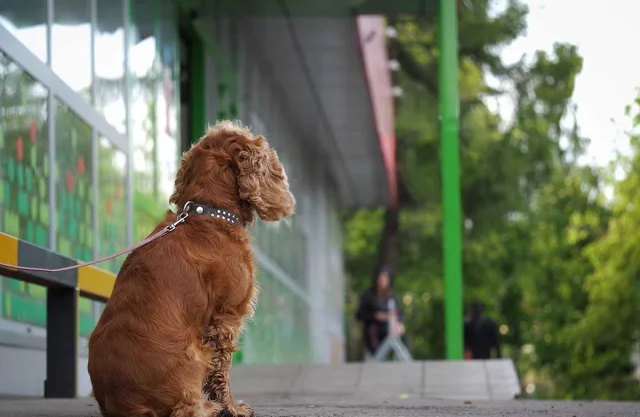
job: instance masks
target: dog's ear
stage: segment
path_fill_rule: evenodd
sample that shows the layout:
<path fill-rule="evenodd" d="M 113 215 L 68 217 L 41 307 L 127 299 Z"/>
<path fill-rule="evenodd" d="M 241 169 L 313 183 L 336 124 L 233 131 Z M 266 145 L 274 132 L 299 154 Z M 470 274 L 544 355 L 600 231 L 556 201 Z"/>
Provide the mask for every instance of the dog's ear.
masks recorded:
<path fill-rule="evenodd" d="M 182 207 L 180 206 L 186 202 L 182 201 L 187 187 L 188 186 L 187 179 L 191 177 L 194 166 L 191 160 L 192 158 L 192 151 L 188 151 L 183 154 L 180 162 L 180 166 L 176 175 L 174 190 L 169 199 L 170 204 L 175 204 L 179 211 Z"/>
<path fill-rule="evenodd" d="M 234 153 L 234 160 L 239 172 L 237 180 L 240 198 L 249 203 L 252 208 L 263 221 L 275 221 L 293 214 L 295 207 L 295 199 L 289 189 L 289 185 L 285 171 L 274 150 L 270 148 L 264 136 L 258 135 L 252 140 L 247 142 Z"/>

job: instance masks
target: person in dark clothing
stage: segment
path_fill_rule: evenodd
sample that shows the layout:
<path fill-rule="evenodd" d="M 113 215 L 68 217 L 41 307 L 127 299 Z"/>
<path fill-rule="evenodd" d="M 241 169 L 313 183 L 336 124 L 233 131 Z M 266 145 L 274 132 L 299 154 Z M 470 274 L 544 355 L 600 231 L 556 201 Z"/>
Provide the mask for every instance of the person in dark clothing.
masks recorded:
<path fill-rule="evenodd" d="M 466 357 L 470 356 L 470 359 L 490 359 L 492 349 L 495 351 L 497 359 L 501 357 L 500 336 L 497 324 L 491 319 L 483 314 L 483 304 L 476 300 L 471 303 L 469 311 L 469 315 L 465 317 L 464 326 L 464 341 Z"/>
<path fill-rule="evenodd" d="M 363 322 L 363 339 L 365 347 L 370 355 L 374 355 L 378 347 L 388 335 L 389 327 L 389 320 L 394 313 L 398 323 L 398 333 L 402 334 L 404 330 L 402 323 L 402 313 L 400 305 L 395 297 L 391 288 L 391 277 L 388 269 L 382 268 L 377 276 L 373 286 L 367 290 L 361 295 L 357 314 L 357 318 Z M 389 300 L 393 300 L 395 306 L 394 311 L 389 311 Z"/>

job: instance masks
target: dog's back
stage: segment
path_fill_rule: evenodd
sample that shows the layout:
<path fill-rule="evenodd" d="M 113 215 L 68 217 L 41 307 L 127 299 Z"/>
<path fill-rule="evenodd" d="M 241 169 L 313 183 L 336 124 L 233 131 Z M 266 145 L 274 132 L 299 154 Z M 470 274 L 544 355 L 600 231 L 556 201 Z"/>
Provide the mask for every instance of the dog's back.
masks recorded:
<path fill-rule="evenodd" d="M 173 266 L 167 262 L 167 254 L 177 249 L 172 239 L 164 238 L 134 252 L 125 261 L 117 278 L 113 292 L 89 340 L 89 358 L 88 369 L 96 401 L 105 417 L 161 416 L 170 414 L 172 409 L 182 398 L 182 385 L 194 380 L 193 375 L 201 372 L 203 380 L 210 357 L 188 358 L 185 352 L 195 351 L 192 346 L 198 346 L 200 335 L 193 329 L 202 328 L 202 323 L 192 323 L 193 314 L 185 314 L 185 310 L 207 311 L 207 300 L 198 284 L 197 271 L 185 270 L 184 264 L 176 260 Z M 184 292 L 189 293 L 189 307 L 185 306 Z M 166 225 L 167 221 L 159 225 L 157 230 Z"/>

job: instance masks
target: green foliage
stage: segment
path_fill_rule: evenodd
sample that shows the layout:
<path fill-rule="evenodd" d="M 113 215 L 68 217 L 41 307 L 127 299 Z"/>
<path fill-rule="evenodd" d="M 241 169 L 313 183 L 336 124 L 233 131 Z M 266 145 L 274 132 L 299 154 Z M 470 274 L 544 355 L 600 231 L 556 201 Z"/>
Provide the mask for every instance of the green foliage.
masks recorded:
<path fill-rule="evenodd" d="M 640 317 L 640 237 L 632 231 L 640 229 L 640 199 L 634 191 L 640 184 L 640 137 L 632 136 L 634 156 L 617 161 L 615 166 L 625 168 L 626 178 L 613 182 L 604 170 L 575 163 L 588 143 L 577 126 L 572 94 L 583 63 L 575 45 L 557 43 L 550 53 L 540 51 L 507 67 L 495 52 L 521 35 L 526 28 L 527 8 L 520 1 L 512 0 L 496 15 L 489 0 L 463 1 L 460 12 L 460 124 L 464 289 L 466 302 L 473 298 L 484 300 L 488 314 L 500 321 L 505 353 L 516 360 L 523 384 L 536 384 L 535 396 L 551 398 L 638 399 L 638 384 L 632 377 L 631 355 L 640 338 L 636 317 Z M 395 287 L 404 304 L 408 345 L 417 359 L 444 358 L 442 239 L 437 74 L 437 30 L 433 19 L 407 17 L 390 21 L 398 30 L 398 38 L 389 42 L 390 55 L 399 60 L 402 69 L 396 81 L 406 92 L 398 106 L 397 125 L 399 177 L 415 204 L 400 209 L 399 258 Z M 344 215 L 346 259 L 351 282 L 346 308 L 350 315 L 358 293 L 368 286 L 376 263 L 384 216 L 382 211 L 361 210 Z M 502 92 L 485 84 L 488 73 L 500 80 L 500 85 L 514 100 L 513 119 L 503 120 L 488 108 L 482 99 Z M 640 99 L 627 109 L 632 117 L 640 109 Z M 614 200 L 606 199 L 604 190 L 613 188 Z M 349 337 L 358 338 L 361 334 L 351 331 Z"/>

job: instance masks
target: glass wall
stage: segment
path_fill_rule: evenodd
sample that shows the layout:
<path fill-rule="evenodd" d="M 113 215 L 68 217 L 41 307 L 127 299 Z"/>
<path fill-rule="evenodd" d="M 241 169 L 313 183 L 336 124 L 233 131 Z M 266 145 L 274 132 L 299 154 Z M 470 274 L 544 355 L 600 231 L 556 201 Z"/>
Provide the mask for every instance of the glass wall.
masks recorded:
<path fill-rule="evenodd" d="M 33 54 L 40 60 L 45 63 L 49 61 L 47 24 L 49 15 L 48 10 L 48 0 L 2 0 L 0 3 L 0 24 L 5 28 L 14 36 Z"/>
<path fill-rule="evenodd" d="M 146 237 L 169 207 L 168 199 L 173 189 L 180 149 L 179 102 L 179 59 L 176 29 L 176 12 L 171 2 L 162 2 L 158 0 L 130 0 L 131 24 L 129 34 L 128 56 L 130 85 L 130 137 L 132 141 L 135 174 L 134 179 L 134 240 L 138 241 Z"/>
<path fill-rule="evenodd" d="M 213 30 L 202 34 L 207 45 L 215 45 L 208 50 L 214 56 L 216 79 L 209 80 L 209 84 L 215 87 L 217 102 L 210 114 L 218 118 L 229 118 L 235 113 L 258 134 L 263 134 L 276 150 L 281 161 L 286 168 L 291 188 L 297 199 L 296 214 L 290 218 L 279 222 L 264 222 L 258 219 L 251 227 L 255 251 L 259 252 L 257 280 L 261 289 L 258 306 L 254 320 L 247 323 L 239 353 L 234 360 L 239 363 L 292 363 L 313 361 L 312 353 L 309 316 L 310 312 L 306 265 L 307 237 L 301 227 L 301 217 L 305 215 L 303 194 L 309 192 L 305 179 L 313 173 L 308 172 L 309 165 L 305 166 L 300 142 L 292 132 L 291 124 L 284 115 L 274 86 L 253 56 L 239 30 L 237 22 L 218 19 Z"/>
<path fill-rule="evenodd" d="M 48 248 L 50 223 L 49 212 L 49 178 L 51 174 L 49 165 L 47 123 L 48 115 L 47 108 L 48 90 L 5 53 L 0 50 L 0 231 L 16 236 L 24 240 Z M 46 294 L 40 286 L 3 278 L 2 287 L 2 317 L 36 325 L 43 325 L 45 321 L 45 302 Z"/>
<path fill-rule="evenodd" d="M 237 363 L 303 363 L 311 360 L 309 345 L 307 314 L 308 306 L 297 294 L 293 292 L 278 279 L 264 270 L 259 269 L 257 280 L 260 284 L 261 289 L 259 302 L 254 319 L 246 324 L 240 351 L 241 356 L 236 358 Z"/>
<path fill-rule="evenodd" d="M 123 1 L 105 0 L 96 0 L 95 21 L 93 28 L 93 51 L 94 55 L 93 100 L 95 109 L 120 133 L 126 133 L 125 75 L 125 6 Z"/>
<path fill-rule="evenodd" d="M 156 0 L 9 0 L 0 3 L 0 24 L 21 42 L 26 54 L 33 54 L 63 82 L 62 86 L 43 86 L 12 58 L 0 51 L 0 107 L 0 230 L 73 258 L 86 261 L 127 247 L 127 229 L 133 224 L 133 240 L 140 240 L 149 233 L 166 210 L 177 168 L 179 151 L 179 63 L 176 8 L 173 3 Z M 44 327 L 46 320 L 45 288 L 4 278 L 2 288 L 2 318 L 20 323 Z M 88 335 L 102 307 L 84 298 L 80 303 L 81 334 Z M 133 219 L 127 221 L 127 154 L 132 154 L 133 177 L 131 195 Z M 101 267 L 117 273 L 122 258 L 103 263 Z M 117 146 L 113 136 L 123 136 L 125 146 Z M 53 134 L 51 148 L 48 132 Z"/>
<path fill-rule="evenodd" d="M 177 23 L 179 14 L 174 2 L 157 0 L 0 0 L 0 24 L 24 45 L 19 57 L 0 52 L 0 230 L 81 261 L 110 254 L 146 237 L 167 210 L 181 151 L 180 100 L 181 67 Z M 276 363 L 313 361 L 309 298 L 320 296 L 331 320 L 341 317 L 341 264 L 337 223 L 332 223 L 329 248 L 313 241 L 307 207 L 333 210 L 314 190 L 317 173 L 293 126 L 282 110 L 278 88 L 254 57 L 236 22 L 212 18 L 210 23 L 196 29 L 205 42 L 207 60 L 214 67 L 204 73 L 209 107 L 206 120 L 212 123 L 219 118 L 242 118 L 256 133 L 265 134 L 285 166 L 298 203 L 296 216 L 280 222 L 257 222 L 251 226 L 258 263 L 258 281 L 261 293 L 255 319 L 247 323 L 235 361 L 242 363 Z M 2 319 L 26 326 L 44 326 L 46 321 L 46 291 L 42 287 L 2 278 Z M 332 263 L 328 294 L 309 294 L 308 253 Z M 80 303 L 80 332 L 89 335 L 104 305 L 83 298 Z M 23 68 L 27 60 L 32 67 L 36 62 L 55 77 L 46 77 L 52 85 L 45 85 L 30 74 L 44 71 Z M 122 257 L 99 265 L 115 273 L 123 261 Z"/>
<path fill-rule="evenodd" d="M 55 191 L 56 214 L 55 225 L 57 242 L 56 251 L 65 256 L 83 261 L 90 261 L 93 257 L 93 240 L 94 226 L 92 212 L 94 202 L 92 190 L 93 181 L 92 174 L 92 128 L 76 114 L 61 102 L 56 99 L 54 103 L 55 113 L 55 157 L 54 173 L 56 186 Z"/>
<path fill-rule="evenodd" d="M 123 219 L 126 219 L 126 156 L 124 152 L 118 149 L 104 136 L 98 136 L 98 187 L 99 193 L 97 205 L 98 213 L 98 231 L 99 235 L 97 253 L 98 257 L 106 256 L 121 250 L 127 246 L 126 228 L 123 224 Z M 127 255 L 123 255 L 119 257 L 105 262 L 100 266 L 116 274 Z"/>
<path fill-rule="evenodd" d="M 91 1 L 83 0 L 55 0 L 53 4 L 50 58 L 52 69 L 67 85 L 89 102 L 91 101 L 92 67 L 91 51 L 92 47 Z"/>

